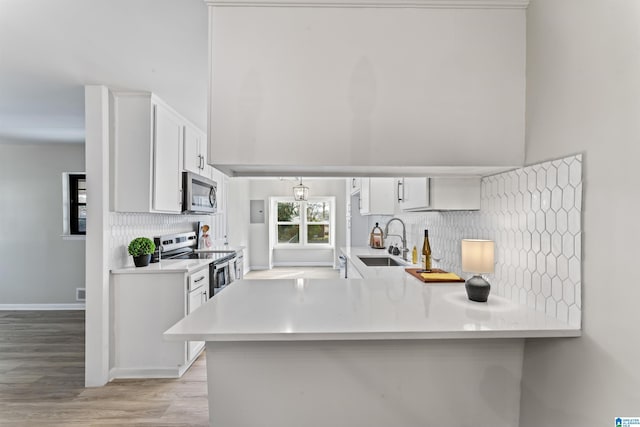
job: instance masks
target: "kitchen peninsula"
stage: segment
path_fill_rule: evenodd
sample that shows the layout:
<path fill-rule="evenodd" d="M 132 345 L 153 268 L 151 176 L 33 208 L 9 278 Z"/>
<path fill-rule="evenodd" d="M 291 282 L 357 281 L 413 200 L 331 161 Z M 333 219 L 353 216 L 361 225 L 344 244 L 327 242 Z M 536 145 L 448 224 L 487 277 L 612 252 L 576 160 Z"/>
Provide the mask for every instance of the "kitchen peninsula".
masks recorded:
<path fill-rule="evenodd" d="M 526 338 L 580 336 L 580 329 L 498 296 L 490 296 L 488 303 L 475 303 L 467 300 L 463 284 L 424 284 L 405 273 L 400 277 L 323 280 L 242 280 L 170 328 L 164 335 L 169 340 L 206 340 L 210 422 L 214 426 L 381 426 L 452 425 L 475 425 L 512 426 L 518 423 L 523 346 Z M 400 274 L 401 270 L 396 268 L 392 274 Z"/>

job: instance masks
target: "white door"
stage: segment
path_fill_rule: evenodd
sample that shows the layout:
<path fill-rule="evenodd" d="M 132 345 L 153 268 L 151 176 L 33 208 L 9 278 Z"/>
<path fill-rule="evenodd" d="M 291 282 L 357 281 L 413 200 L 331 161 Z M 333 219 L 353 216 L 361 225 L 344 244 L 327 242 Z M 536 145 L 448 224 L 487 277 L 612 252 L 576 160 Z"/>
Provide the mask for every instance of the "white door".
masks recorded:
<path fill-rule="evenodd" d="M 182 212 L 181 178 L 182 160 L 182 122 L 177 115 L 161 105 L 157 104 L 154 107 L 154 193 L 153 204 L 154 210 L 170 212 Z"/>

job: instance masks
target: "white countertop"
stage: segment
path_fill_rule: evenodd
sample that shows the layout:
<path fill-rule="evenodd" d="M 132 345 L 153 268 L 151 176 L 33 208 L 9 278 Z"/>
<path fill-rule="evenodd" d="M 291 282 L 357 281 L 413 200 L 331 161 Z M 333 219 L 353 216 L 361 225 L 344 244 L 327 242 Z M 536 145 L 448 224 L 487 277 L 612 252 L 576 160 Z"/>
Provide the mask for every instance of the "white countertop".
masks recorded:
<path fill-rule="evenodd" d="M 220 245 L 222 246 L 214 246 L 207 248 L 197 249 L 193 252 L 200 253 L 234 253 L 232 252 L 238 253 L 244 250 L 247 247 L 243 246 Z"/>
<path fill-rule="evenodd" d="M 329 280 L 289 279 L 285 280 L 242 280 L 236 282 L 164 333 L 168 340 L 249 341 L 355 340 L 497 338 L 562 337 L 580 336 L 580 330 L 526 307 L 491 294 L 487 303 L 478 303 L 467 300 L 464 284 L 425 285 L 417 280 L 359 279 L 335 279 Z"/>
<path fill-rule="evenodd" d="M 218 254 L 206 259 L 161 260 L 159 263 L 152 263 L 144 267 L 134 267 L 134 266 L 111 270 L 111 274 L 153 274 L 176 273 L 185 273 L 197 270 L 208 265 L 217 258 L 224 257 L 224 254 Z"/>

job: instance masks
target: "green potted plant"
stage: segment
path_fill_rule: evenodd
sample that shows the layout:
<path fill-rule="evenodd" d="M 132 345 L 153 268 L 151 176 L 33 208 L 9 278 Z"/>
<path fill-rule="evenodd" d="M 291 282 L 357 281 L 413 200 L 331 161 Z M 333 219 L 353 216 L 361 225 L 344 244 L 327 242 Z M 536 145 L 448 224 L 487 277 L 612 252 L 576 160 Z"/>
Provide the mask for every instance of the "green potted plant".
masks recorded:
<path fill-rule="evenodd" d="M 154 242 L 150 239 L 145 237 L 137 237 L 131 241 L 128 247 L 128 253 L 133 257 L 135 266 L 138 267 L 143 267 L 148 265 L 151 259 L 151 255 L 155 250 L 155 246 Z"/>

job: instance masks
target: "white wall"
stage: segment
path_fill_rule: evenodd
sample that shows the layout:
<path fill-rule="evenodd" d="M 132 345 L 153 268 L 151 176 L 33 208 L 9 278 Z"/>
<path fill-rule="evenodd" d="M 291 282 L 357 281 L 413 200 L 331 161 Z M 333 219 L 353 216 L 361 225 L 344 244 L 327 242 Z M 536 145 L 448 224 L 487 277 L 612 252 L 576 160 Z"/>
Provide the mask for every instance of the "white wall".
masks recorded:
<path fill-rule="evenodd" d="M 572 426 L 596 427 L 614 425 L 614 416 L 640 416 L 640 372 L 637 361 L 640 350 L 638 308 L 640 289 L 637 280 L 640 199 L 638 188 L 640 181 L 640 37 L 640 2 L 629 0 L 532 0 L 528 12 L 527 123 L 526 162 L 530 163 L 578 152 L 584 152 L 583 337 L 574 339 L 531 340 L 526 344 L 522 385 L 521 427 Z"/>
<path fill-rule="evenodd" d="M 265 200 L 265 224 L 250 224 L 249 250 L 252 269 L 263 269 L 269 267 L 269 197 L 287 197 L 292 196 L 292 187 L 298 183 L 290 179 L 281 181 L 273 179 L 251 179 L 250 184 L 249 198 L 244 202 L 248 204 L 250 200 Z M 335 244 L 337 249 L 345 245 L 346 225 L 345 179 L 303 179 L 304 185 L 309 186 L 309 197 L 336 196 L 335 222 L 336 226 Z M 301 262 L 301 258 L 293 259 L 289 258 L 283 253 L 278 255 L 276 261 L 285 263 L 290 262 Z M 304 250 L 307 256 L 317 259 L 318 251 Z M 333 255 L 335 266 L 337 261 L 338 251 Z M 331 256 L 327 259 L 330 263 Z"/>
<path fill-rule="evenodd" d="M 76 304 L 76 288 L 85 288 L 85 240 L 63 240 L 62 181 L 62 172 L 72 172 L 84 171 L 85 165 L 84 157 L 85 149 L 84 144 L 29 144 L 22 142 L 0 141 L 0 305 L 9 304 Z"/>
<path fill-rule="evenodd" d="M 229 235 L 229 244 L 235 246 L 245 246 L 244 257 L 244 268 L 247 272 L 251 264 L 251 256 L 249 248 L 250 244 L 250 220 L 249 216 L 250 212 L 249 208 L 250 182 L 248 179 L 240 178 L 230 178 L 229 181 L 227 196 L 227 220 Z"/>

